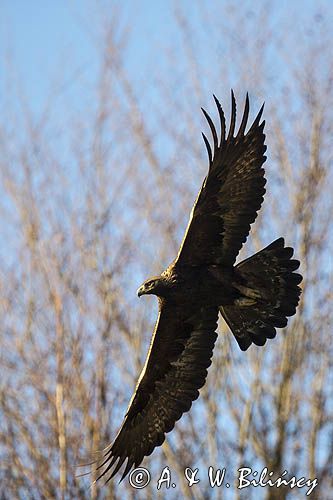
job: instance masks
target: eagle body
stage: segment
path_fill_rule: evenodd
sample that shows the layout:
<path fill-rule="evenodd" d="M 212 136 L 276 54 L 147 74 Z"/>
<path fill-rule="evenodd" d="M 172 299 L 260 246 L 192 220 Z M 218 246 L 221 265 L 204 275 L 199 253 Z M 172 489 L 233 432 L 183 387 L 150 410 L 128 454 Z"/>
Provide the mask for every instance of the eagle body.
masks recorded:
<path fill-rule="evenodd" d="M 238 279 L 234 267 L 229 268 L 217 265 L 205 266 L 183 266 L 175 264 L 171 264 L 159 277 L 151 278 L 146 281 L 149 283 L 152 278 L 156 281 L 156 289 L 152 288 L 147 292 L 140 293 L 140 296 L 146 294 L 153 294 L 170 302 L 186 304 L 187 303 L 192 304 L 217 306 L 222 305 L 229 305 L 242 296 L 240 292 L 232 283 Z"/>
<path fill-rule="evenodd" d="M 162 273 L 145 281 L 138 290 L 138 296 L 153 294 L 158 297 L 159 311 L 147 357 L 121 427 L 114 441 L 103 452 L 96 468 L 100 471 L 98 479 L 104 476 L 109 481 L 125 463 L 122 479 L 158 446 L 163 443 L 166 433 L 172 430 L 176 422 L 191 406 L 205 382 L 217 335 L 216 331 L 219 314 L 224 318 L 241 350 L 246 351 L 251 345 L 262 346 L 276 335 L 276 329 L 287 326 L 287 318 L 295 314 L 301 291 L 299 285 L 303 276 L 294 272 L 299 266 L 299 261 L 292 259 L 294 249 L 285 246 L 284 239 L 280 238 L 242 262 L 236 263 L 238 254 L 247 237 L 263 201 L 266 181 L 263 165 L 266 159 L 266 152 L 264 129 L 265 122 L 261 120 L 263 106 L 251 126 L 247 126 L 249 111 L 249 100 L 247 95 L 244 110 L 237 133 L 235 133 L 236 117 L 236 102 L 232 91 L 230 127 L 227 134 L 224 113 L 218 99 L 214 96 L 220 123 L 219 135 L 211 117 L 203 110 L 212 134 L 213 148 L 203 133 L 208 154 L 209 168 L 193 207 L 187 228 L 177 256 L 170 266 Z"/>

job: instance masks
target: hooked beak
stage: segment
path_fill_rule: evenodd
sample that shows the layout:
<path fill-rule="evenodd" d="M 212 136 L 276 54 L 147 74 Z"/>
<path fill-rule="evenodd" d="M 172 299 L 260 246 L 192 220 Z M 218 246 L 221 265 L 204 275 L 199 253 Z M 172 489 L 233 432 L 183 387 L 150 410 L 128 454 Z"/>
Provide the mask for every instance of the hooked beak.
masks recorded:
<path fill-rule="evenodd" d="M 144 293 L 144 287 L 142 286 L 138 288 L 137 292 L 137 296 L 139 297 L 143 295 Z"/>

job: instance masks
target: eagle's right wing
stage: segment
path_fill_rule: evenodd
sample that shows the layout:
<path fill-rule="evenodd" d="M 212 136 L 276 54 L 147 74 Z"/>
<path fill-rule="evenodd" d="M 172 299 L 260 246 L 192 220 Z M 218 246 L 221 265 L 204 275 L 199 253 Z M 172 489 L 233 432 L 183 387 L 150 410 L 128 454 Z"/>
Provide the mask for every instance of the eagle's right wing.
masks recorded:
<path fill-rule="evenodd" d="M 156 446 L 160 446 L 165 438 L 165 434 L 173 429 L 175 423 L 183 414 L 189 410 L 193 401 L 198 398 L 200 388 L 204 385 L 216 338 L 218 311 L 216 307 L 205 307 L 193 309 L 164 302 L 161 306 L 147 358 L 121 428 L 114 442 L 105 450 L 102 458 L 97 465 L 101 472 L 98 479 L 104 476 L 109 480 L 115 475 L 127 459 L 127 464 L 122 476 L 123 479 L 133 466 L 137 467 L 146 455 L 150 455 Z"/>

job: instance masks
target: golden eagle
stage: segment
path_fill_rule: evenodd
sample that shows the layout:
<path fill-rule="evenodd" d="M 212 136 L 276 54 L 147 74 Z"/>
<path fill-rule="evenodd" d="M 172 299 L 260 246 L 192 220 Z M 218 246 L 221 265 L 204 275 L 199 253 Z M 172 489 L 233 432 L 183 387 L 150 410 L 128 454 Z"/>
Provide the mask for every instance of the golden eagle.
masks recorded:
<path fill-rule="evenodd" d="M 276 337 L 276 329 L 287 326 L 287 317 L 295 314 L 301 290 L 298 285 L 302 279 L 301 275 L 293 272 L 299 267 L 299 261 L 292 259 L 293 249 L 285 246 L 281 237 L 259 252 L 235 266 L 235 261 L 262 204 L 266 181 L 262 165 L 266 161 L 265 150 L 264 120 L 260 123 L 263 107 L 246 133 L 249 110 L 249 100 L 247 94 L 242 121 L 235 136 L 236 104 L 233 92 L 231 92 L 231 121 L 229 131 L 226 137 L 224 113 L 218 99 L 214 96 L 220 120 L 220 138 L 209 115 L 202 109 L 211 130 L 214 150 L 203 133 L 209 159 L 209 169 L 193 207 L 187 229 L 176 259 L 161 275 L 148 279 L 138 290 L 138 296 L 153 294 L 158 297 L 159 311 L 147 358 L 121 427 L 113 443 L 106 449 L 98 467 L 101 472 L 98 478 L 105 476 L 108 482 L 127 460 L 121 480 L 158 446 L 163 443 L 165 436 L 199 396 L 199 389 L 204 385 L 214 348 L 219 311 L 233 333 L 241 350 L 245 351 L 252 343 L 262 347 L 267 340 Z"/>

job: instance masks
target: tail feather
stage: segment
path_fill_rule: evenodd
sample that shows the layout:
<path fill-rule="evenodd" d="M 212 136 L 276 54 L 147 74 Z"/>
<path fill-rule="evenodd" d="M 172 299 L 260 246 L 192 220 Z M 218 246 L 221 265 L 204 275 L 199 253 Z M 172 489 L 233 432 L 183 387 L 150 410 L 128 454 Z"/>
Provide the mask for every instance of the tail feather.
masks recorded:
<path fill-rule="evenodd" d="M 275 328 L 284 328 L 287 324 L 287 318 L 295 314 L 301 291 L 299 284 L 302 280 L 302 276 L 294 272 L 300 265 L 298 260 L 292 259 L 293 251 L 292 247 L 284 247 L 284 238 L 279 238 L 261 251 L 237 265 L 236 272 L 242 283 L 239 288 L 244 297 L 257 297 L 250 302 L 244 300 L 243 305 L 241 300 L 234 304 L 220 307 L 220 311 L 226 322 L 233 333 L 241 349 L 245 351 L 253 343 L 262 347 L 266 342 L 267 338 L 273 338 L 277 335 Z"/>

